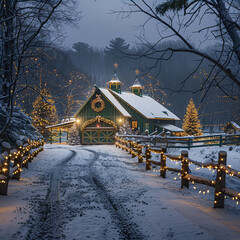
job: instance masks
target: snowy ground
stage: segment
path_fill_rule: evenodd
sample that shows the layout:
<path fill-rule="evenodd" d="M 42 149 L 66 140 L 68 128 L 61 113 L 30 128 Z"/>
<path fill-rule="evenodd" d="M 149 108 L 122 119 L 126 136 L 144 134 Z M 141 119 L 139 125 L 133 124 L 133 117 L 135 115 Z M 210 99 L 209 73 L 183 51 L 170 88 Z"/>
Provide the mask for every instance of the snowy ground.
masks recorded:
<path fill-rule="evenodd" d="M 63 239 L 72 240 L 97 239 L 101 240 L 108 239 L 176 239 L 196 240 L 209 239 L 240 239 L 240 204 L 236 206 L 236 201 L 226 199 L 224 209 L 212 209 L 214 189 L 206 186 L 197 184 L 191 185 L 189 189 L 181 189 L 179 176 L 175 173 L 167 172 L 167 179 L 159 178 L 159 167 L 147 172 L 145 172 L 145 164 L 136 164 L 137 160 L 125 152 L 112 146 L 85 146 L 45 145 L 45 151 L 40 153 L 29 166 L 29 170 L 23 169 L 21 181 L 10 181 L 8 196 L 0 196 L 0 239 L 28 239 Z M 227 164 L 240 171 L 240 147 L 234 147 L 232 151 L 228 151 L 229 147 L 204 148 L 191 150 L 188 155 L 194 160 L 203 161 L 216 160 L 218 150 L 228 150 Z M 216 174 L 208 170 L 198 169 L 191 165 L 192 174 L 214 179 Z M 228 187 L 240 191 L 240 180 L 228 177 L 227 181 Z M 167 166 L 178 166 L 173 162 L 167 161 Z M 177 155 L 181 150 L 170 149 Z"/>

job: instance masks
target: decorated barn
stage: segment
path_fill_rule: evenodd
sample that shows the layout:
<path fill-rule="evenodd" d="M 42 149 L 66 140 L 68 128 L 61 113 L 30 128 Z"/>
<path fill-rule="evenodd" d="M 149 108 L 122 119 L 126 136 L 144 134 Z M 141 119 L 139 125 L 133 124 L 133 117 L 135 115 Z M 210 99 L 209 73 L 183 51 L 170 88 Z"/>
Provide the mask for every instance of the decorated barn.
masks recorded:
<path fill-rule="evenodd" d="M 115 135 L 123 124 L 127 122 L 134 132 L 142 133 L 146 131 L 150 133 L 156 130 L 159 132 L 166 131 L 170 132 L 174 135 L 179 135 L 183 130 L 175 126 L 176 121 L 180 120 L 175 114 L 149 96 L 143 94 L 143 87 L 140 83 L 137 77 L 132 86 L 130 87 L 132 91 L 122 91 L 122 83 L 119 79 L 115 71 L 111 80 L 107 83 L 108 88 L 99 87 L 95 85 L 95 89 L 91 95 L 82 106 L 74 115 L 75 121 L 49 126 L 52 130 L 56 129 L 61 130 L 61 126 L 66 129 L 71 127 L 75 122 L 79 130 L 82 144 L 113 144 Z"/>
<path fill-rule="evenodd" d="M 223 129 L 226 134 L 233 134 L 240 133 L 240 125 L 232 121 L 228 122 L 223 128 Z"/>

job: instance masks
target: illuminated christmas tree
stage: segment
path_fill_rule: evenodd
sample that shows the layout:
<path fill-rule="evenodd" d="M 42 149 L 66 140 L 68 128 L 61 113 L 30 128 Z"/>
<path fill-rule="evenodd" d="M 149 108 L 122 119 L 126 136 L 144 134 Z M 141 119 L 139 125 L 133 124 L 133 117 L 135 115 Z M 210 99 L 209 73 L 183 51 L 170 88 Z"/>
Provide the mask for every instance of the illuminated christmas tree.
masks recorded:
<path fill-rule="evenodd" d="M 49 92 L 45 89 L 43 89 L 40 93 L 40 94 L 33 104 L 33 109 L 32 114 L 33 124 L 40 132 L 44 137 L 48 137 L 50 133 L 50 131 L 44 127 L 54 124 L 57 122 L 57 116 L 56 109 L 54 104 L 54 100 Z"/>
<path fill-rule="evenodd" d="M 193 135 L 198 136 L 202 135 L 202 133 L 200 121 L 198 118 L 198 112 L 196 108 L 192 99 L 190 99 L 189 103 L 186 110 L 186 114 L 184 117 L 183 125 L 182 127 L 184 130 L 184 135 Z"/>

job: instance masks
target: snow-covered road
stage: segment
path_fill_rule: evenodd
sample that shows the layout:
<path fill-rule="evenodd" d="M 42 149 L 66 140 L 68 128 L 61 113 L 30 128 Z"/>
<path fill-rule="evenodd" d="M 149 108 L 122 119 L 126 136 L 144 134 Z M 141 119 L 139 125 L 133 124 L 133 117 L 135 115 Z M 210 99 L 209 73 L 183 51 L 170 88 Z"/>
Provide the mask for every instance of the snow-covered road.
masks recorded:
<path fill-rule="evenodd" d="M 188 240 L 213 239 L 240 239 L 240 208 L 229 201 L 224 209 L 213 209 L 213 189 L 210 189 L 210 194 L 200 195 L 191 187 L 187 189 L 181 189 L 179 181 L 174 181 L 175 173 L 168 173 L 166 179 L 160 178 L 156 169 L 146 172 L 144 164 L 136 164 L 136 159 L 132 159 L 129 154 L 112 146 L 84 146 L 46 145 L 44 150 L 29 166 L 29 170 L 23 169 L 21 182 L 11 181 L 9 187 L 9 196 L 0 196 L 0 239 L 70 239 L 80 240 L 89 239 L 184 239 Z"/>

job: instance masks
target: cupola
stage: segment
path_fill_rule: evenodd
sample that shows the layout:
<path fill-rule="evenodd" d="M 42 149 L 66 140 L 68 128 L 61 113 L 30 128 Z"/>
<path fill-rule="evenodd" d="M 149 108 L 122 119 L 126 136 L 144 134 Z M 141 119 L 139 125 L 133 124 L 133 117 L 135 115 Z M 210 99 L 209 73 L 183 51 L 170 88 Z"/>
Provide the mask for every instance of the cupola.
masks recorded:
<path fill-rule="evenodd" d="M 116 69 L 118 65 L 116 62 L 114 65 L 115 68 L 114 73 L 112 79 L 108 82 L 106 83 L 108 84 L 110 89 L 116 92 L 121 94 L 121 85 L 123 85 L 123 84 L 118 78 L 116 71 Z"/>
<path fill-rule="evenodd" d="M 139 70 L 138 72 L 138 70 L 134 71 L 136 72 L 136 78 L 133 85 L 130 87 L 132 91 L 132 93 L 136 94 L 137 95 L 142 97 L 142 91 L 144 87 L 141 85 L 138 79 Z"/>

